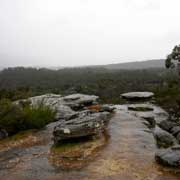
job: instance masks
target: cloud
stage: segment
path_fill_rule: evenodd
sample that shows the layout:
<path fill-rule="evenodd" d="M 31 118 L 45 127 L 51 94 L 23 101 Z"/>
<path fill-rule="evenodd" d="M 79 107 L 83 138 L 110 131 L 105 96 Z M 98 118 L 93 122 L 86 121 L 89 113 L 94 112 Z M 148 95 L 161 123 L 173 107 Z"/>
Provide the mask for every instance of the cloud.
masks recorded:
<path fill-rule="evenodd" d="M 4 1 L 0 1 L 0 62 L 5 65 L 42 65 L 59 66 L 63 65 L 68 66 L 91 64 L 102 64 L 120 62 L 135 60 L 158 58 L 164 58 L 168 50 L 179 41 L 180 23 L 179 25 L 180 14 L 179 10 L 180 4 L 178 0 L 113 0 L 112 1 L 106 0 L 33 0 L 29 1 L 15 0 L 8 0 Z"/>

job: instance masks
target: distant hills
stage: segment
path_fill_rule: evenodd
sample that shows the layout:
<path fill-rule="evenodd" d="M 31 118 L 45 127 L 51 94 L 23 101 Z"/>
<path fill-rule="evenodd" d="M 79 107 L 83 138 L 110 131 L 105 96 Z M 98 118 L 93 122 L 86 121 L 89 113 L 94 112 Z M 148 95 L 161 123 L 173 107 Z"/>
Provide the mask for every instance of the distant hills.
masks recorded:
<path fill-rule="evenodd" d="M 156 68 L 165 68 L 165 60 L 163 59 L 159 59 L 155 60 L 151 60 L 143 61 L 130 62 L 124 63 L 112 64 L 101 66 L 108 69 L 117 69 L 132 70 L 141 69 Z"/>
<path fill-rule="evenodd" d="M 31 67 L 34 68 L 38 68 L 36 69 L 44 68 L 54 70 L 64 69 L 81 68 L 103 68 L 111 70 L 129 70 L 147 69 L 152 68 L 165 68 L 165 60 L 163 59 L 156 59 L 154 60 L 138 61 L 134 62 L 120 63 L 110 64 L 104 65 L 100 65 L 82 66 L 66 67 L 45 67 L 41 66 Z M 4 67 L 0 67 L 0 71 L 4 69 Z"/>

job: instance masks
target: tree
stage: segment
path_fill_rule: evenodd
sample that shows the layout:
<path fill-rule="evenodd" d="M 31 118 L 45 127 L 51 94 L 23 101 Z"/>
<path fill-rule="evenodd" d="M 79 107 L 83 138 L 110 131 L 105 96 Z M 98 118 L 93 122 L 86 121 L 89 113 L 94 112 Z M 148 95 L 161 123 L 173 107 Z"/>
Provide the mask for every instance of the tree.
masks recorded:
<path fill-rule="evenodd" d="M 173 49 L 171 53 L 171 54 L 168 55 L 166 59 L 166 63 L 164 64 L 166 64 L 166 68 L 175 68 L 177 64 L 178 71 L 180 75 L 180 45 L 176 45 Z"/>

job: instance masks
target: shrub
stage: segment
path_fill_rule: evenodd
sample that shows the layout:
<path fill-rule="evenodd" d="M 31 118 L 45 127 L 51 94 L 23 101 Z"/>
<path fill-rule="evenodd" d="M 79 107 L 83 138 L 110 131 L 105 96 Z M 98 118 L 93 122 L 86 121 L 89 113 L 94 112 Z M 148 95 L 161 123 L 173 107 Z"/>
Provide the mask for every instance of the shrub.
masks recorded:
<path fill-rule="evenodd" d="M 55 120 L 55 111 L 53 111 L 47 106 L 45 106 L 42 104 L 36 107 L 32 107 L 28 104 L 24 106 L 21 106 L 17 105 L 6 99 L 2 99 L 4 100 L 0 100 L 0 129 L 5 129 L 8 133 L 10 135 L 14 134 L 20 131 L 30 129 L 39 129 L 45 127 L 45 125 Z"/>
<path fill-rule="evenodd" d="M 55 118 L 55 112 L 51 110 L 48 106 L 40 105 L 36 107 L 27 106 L 24 108 L 25 120 L 26 129 L 39 129 L 43 127 L 47 124 L 55 120 L 54 116 Z"/>

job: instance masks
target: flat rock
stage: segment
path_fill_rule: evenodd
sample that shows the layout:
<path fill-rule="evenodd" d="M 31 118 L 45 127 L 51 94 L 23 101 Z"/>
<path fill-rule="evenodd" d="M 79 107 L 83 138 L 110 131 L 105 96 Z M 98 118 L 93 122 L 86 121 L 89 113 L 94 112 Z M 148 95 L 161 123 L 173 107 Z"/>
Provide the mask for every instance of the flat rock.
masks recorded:
<path fill-rule="evenodd" d="M 154 110 L 153 106 L 146 104 L 133 104 L 128 106 L 128 110 L 137 111 L 153 111 Z"/>
<path fill-rule="evenodd" d="M 157 162 L 163 165 L 171 166 L 176 167 L 180 167 L 180 145 L 176 146 L 174 146 L 170 148 L 166 149 L 160 150 L 155 154 L 155 158 Z"/>
<path fill-rule="evenodd" d="M 83 113 L 79 115 L 80 116 L 76 118 L 68 121 L 66 121 L 55 127 L 53 132 L 55 144 L 63 140 L 78 138 L 94 135 L 104 131 L 107 125 L 110 118 L 109 115 L 111 114 L 107 112 L 97 113 L 88 113 L 88 111 L 86 111 L 83 115 Z"/>
<path fill-rule="evenodd" d="M 126 99 L 133 100 L 135 100 L 138 99 L 136 100 L 141 99 L 148 99 L 153 97 L 154 95 L 154 93 L 150 92 L 131 92 L 127 93 L 121 94 L 122 97 Z"/>
<path fill-rule="evenodd" d="M 161 147 L 168 147 L 174 145 L 176 141 L 174 137 L 169 133 L 158 127 L 157 127 L 153 130 L 153 134 L 157 142 L 157 145 Z"/>

